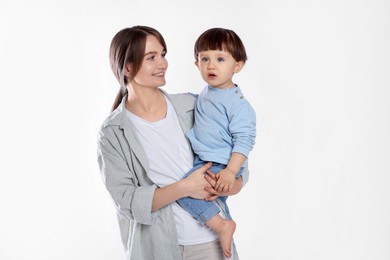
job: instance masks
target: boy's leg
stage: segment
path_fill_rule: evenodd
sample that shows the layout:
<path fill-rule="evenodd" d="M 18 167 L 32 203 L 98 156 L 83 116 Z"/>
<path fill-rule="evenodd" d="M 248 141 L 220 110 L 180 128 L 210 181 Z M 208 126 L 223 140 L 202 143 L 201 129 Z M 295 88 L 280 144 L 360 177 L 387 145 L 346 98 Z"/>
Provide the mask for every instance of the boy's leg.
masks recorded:
<path fill-rule="evenodd" d="M 204 223 L 213 216 L 219 213 L 220 209 L 212 202 L 203 200 L 195 199 L 190 197 L 186 197 L 178 200 L 177 199 L 177 203 L 188 212 L 199 222 L 202 224 L 206 224 Z M 188 176 L 197 169 L 204 165 L 206 162 L 201 161 L 198 156 L 195 156 L 194 163 L 194 167 L 190 171 L 186 173 L 183 177 L 184 178 Z"/>
<path fill-rule="evenodd" d="M 215 215 L 219 213 L 220 209 L 212 202 L 203 200 L 195 199 L 188 197 L 177 200 L 178 204 L 188 212 L 199 222 L 202 224 L 205 224 L 205 222 Z M 206 162 L 202 161 L 197 155 L 195 155 L 194 162 L 194 167 L 190 171 L 185 174 L 183 178 L 187 177 L 194 171 L 204 165 Z M 226 166 L 218 163 L 213 163 L 210 169 L 213 173 L 217 173 Z"/>
<path fill-rule="evenodd" d="M 229 258 L 230 257 L 232 252 L 231 247 L 233 239 L 233 235 L 235 231 L 236 227 L 236 223 L 232 220 L 227 220 L 223 218 L 218 214 L 216 214 L 206 222 L 206 225 L 216 232 L 217 233 L 219 237 L 220 243 L 222 247 L 224 255 Z"/>
<path fill-rule="evenodd" d="M 178 200 L 177 199 L 177 203 L 194 217 L 199 223 L 203 224 L 212 217 L 220 212 L 220 209 L 212 202 L 198 199 L 194 199 L 190 197 L 186 197 Z"/>
<path fill-rule="evenodd" d="M 236 226 L 235 222 L 231 219 L 228 207 L 226 203 L 226 197 L 220 197 L 225 207 L 226 214 L 228 219 L 224 219 L 218 214 L 220 210 L 213 202 L 202 200 L 195 199 L 188 197 L 177 200 L 178 204 L 193 216 L 196 220 L 202 224 L 205 224 L 217 233 L 220 239 L 220 242 L 225 256 L 230 258 L 231 254 L 231 247 L 232 239 Z M 227 166 L 214 162 L 210 170 L 214 173 L 218 173 L 222 169 Z M 200 163 L 197 157 L 196 160 L 198 167 L 194 167 L 190 172 L 185 175 L 185 177 L 192 173 L 196 169 L 205 163 L 204 162 Z"/>
<path fill-rule="evenodd" d="M 221 246 L 222 246 L 223 252 L 226 257 L 230 257 L 232 252 L 231 249 L 232 238 L 236 228 L 236 224 L 233 220 L 229 219 L 224 219 L 217 213 L 221 210 L 212 202 L 190 198 L 188 197 L 177 200 L 178 204 L 193 216 L 196 220 L 202 224 L 205 224 L 218 234 Z"/>
<path fill-rule="evenodd" d="M 232 220 L 232 218 L 230 214 L 229 208 L 226 201 L 227 201 L 228 196 L 221 196 L 219 197 L 220 201 L 224 204 L 226 214 L 226 218 Z M 242 167 L 238 173 L 237 172 L 236 178 L 239 178 L 242 174 L 243 169 Z M 215 168 L 216 172 L 219 170 L 217 169 L 225 166 L 223 165 L 218 165 L 216 169 Z M 214 167 L 214 164 L 213 165 Z"/>

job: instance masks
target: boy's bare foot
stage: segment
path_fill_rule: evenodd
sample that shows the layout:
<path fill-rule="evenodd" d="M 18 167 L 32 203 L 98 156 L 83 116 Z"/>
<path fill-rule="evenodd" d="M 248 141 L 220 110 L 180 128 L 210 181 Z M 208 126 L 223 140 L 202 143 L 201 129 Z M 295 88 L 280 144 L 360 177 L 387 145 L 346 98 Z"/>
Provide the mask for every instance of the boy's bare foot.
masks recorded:
<path fill-rule="evenodd" d="M 232 220 L 223 220 L 222 227 L 222 229 L 218 233 L 220 241 L 224 254 L 227 258 L 231 257 L 231 247 L 233 235 L 235 231 L 236 227 L 236 223 Z"/>
<path fill-rule="evenodd" d="M 218 214 L 216 214 L 206 222 L 206 225 L 216 232 L 218 234 L 221 246 L 224 254 L 227 258 L 231 257 L 231 246 L 233 235 L 235 231 L 236 227 L 236 223 L 232 220 L 227 220 L 223 218 Z"/>

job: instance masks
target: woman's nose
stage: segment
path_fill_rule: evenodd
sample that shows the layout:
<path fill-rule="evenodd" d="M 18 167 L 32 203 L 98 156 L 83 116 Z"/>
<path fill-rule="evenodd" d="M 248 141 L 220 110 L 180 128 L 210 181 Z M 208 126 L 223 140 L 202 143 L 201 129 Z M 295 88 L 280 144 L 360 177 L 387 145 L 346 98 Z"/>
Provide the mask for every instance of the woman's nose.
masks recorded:
<path fill-rule="evenodd" d="M 165 58 L 161 58 L 158 64 L 159 67 L 162 68 L 166 68 L 168 65 L 168 63 L 166 59 Z"/>

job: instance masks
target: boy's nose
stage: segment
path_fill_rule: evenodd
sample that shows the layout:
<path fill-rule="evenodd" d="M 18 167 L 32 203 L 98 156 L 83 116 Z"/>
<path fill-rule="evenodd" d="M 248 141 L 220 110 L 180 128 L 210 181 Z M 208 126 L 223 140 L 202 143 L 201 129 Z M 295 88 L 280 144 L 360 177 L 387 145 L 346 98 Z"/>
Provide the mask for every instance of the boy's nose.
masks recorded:
<path fill-rule="evenodd" d="M 210 61 L 207 66 L 208 69 L 214 69 L 214 63 L 211 61 Z"/>

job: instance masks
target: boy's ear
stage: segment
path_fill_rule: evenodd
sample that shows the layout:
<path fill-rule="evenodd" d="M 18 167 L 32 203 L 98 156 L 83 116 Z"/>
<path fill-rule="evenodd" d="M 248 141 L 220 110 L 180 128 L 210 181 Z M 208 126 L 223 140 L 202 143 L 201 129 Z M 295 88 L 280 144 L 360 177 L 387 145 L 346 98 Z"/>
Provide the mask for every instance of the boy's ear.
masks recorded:
<path fill-rule="evenodd" d="M 194 63 L 197 68 L 198 66 L 198 62 L 197 59 Z"/>
<path fill-rule="evenodd" d="M 241 72 L 240 71 L 243 67 L 244 66 L 244 62 L 242 61 L 238 61 L 240 62 L 236 62 L 234 72 L 235 73 Z"/>

